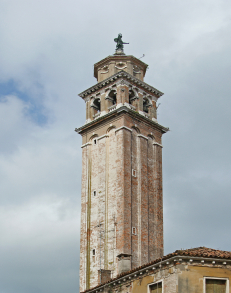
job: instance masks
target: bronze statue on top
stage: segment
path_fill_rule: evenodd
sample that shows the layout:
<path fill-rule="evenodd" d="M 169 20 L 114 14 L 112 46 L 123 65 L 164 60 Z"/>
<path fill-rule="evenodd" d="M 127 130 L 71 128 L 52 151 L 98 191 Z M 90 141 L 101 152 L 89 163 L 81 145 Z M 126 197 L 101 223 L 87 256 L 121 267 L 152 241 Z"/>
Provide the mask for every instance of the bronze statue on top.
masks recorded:
<path fill-rule="evenodd" d="M 123 44 L 128 44 L 130 43 L 126 43 L 122 41 L 122 34 L 118 34 L 118 37 L 113 40 L 117 43 L 116 47 L 116 51 L 122 51 L 123 53 L 123 48 L 124 48 Z"/>

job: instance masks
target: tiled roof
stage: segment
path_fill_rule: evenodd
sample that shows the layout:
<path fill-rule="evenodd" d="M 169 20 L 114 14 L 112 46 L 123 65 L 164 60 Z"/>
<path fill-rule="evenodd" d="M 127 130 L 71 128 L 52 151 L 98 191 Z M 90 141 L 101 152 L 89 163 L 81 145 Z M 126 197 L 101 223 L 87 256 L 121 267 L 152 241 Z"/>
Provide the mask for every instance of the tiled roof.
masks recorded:
<path fill-rule="evenodd" d="M 101 286 L 115 281 L 120 278 L 145 268 L 156 264 L 163 261 L 167 260 L 175 256 L 179 256 L 183 257 L 185 256 L 192 257 L 196 257 L 218 259 L 227 259 L 225 260 L 231 259 L 231 251 L 225 251 L 204 247 L 198 247 L 196 248 L 177 250 L 174 252 L 162 257 L 155 260 L 151 262 L 135 268 L 119 275 L 115 278 L 103 284 L 101 284 L 95 287 L 85 291 L 83 292 L 88 292 Z"/>
<path fill-rule="evenodd" d="M 121 277 L 122 276 L 126 275 L 141 269 L 160 262 L 171 258 L 175 256 L 186 256 L 195 257 L 212 258 L 227 259 L 231 259 L 231 252 L 229 251 L 223 251 L 205 247 L 196 247 L 198 248 L 194 248 L 182 250 L 177 250 L 174 252 L 153 261 L 144 265 L 135 268 L 125 273 L 118 275 L 116 279 Z"/>
<path fill-rule="evenodd" d="M 197 247 L 199 248 L 195 248 L 184 250 L 177 250 L 173 253 L 169 255 L 175 256 L 174 255 L 190 256 L 195 257 L 214 258 L 227 259 L 231 259 L 231 251 L 226 251 L 218 250 L 210 248 L 204 247 Z"/>

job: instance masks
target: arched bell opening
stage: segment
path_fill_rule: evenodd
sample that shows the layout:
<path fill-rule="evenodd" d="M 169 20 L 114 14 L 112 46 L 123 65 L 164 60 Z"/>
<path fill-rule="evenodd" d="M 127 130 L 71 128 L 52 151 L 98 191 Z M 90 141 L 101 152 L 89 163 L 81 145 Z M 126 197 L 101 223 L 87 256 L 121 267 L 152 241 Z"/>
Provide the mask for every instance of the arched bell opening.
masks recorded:
<path fill-rule="evenodd" d="M 114 90 L 110 90 L 110 91 L 106 96 L 105 98 L 109 112 L 115 109 L 117 104 L 117 94 L 116 89 L 112 89 Z"/>
<path fill-rule="evenodd" d="M 94 99 L 92 106 L 94 110 L 94 114 L 99 113 L 101 110 L 101 103 L 100 98 L 95 98 L 97 99 Z"/>
<path fill-rule="evenodd" d="M 110 100 L 112 105 L 116 105 L 117 104 L 116 91 L 117 90 L 111 90 L 108 96 L 110 97 Z"/>
<path fill-rule="evenodd" d="M 148 99 L 149 98 L 143 98 L 143 112 L 147 113 L 148 115 L 149 111 L 150 103 Z"/>
<path fill-rule="evenodd" d="M 135 102 L 136 96 L 134 91 L 133 90 L 129 90 L 129 104 L 130 104 L 134 106 L 135 106 Z"/>

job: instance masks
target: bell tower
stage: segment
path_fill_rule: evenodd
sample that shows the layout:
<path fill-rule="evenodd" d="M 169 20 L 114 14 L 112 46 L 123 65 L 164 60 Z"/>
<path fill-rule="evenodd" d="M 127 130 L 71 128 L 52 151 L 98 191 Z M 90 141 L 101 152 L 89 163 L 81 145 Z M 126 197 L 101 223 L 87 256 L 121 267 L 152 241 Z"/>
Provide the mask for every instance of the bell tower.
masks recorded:
<path fill-rule="evenodd" d="M 85 101 L 86 109 L 86 123 L 76 130 L 82 137 L 82 180 L 81 203 L 81 229 L 80 252 L 80 292 L 96 286 L 109 280 L 124 272 L 149 262 L 163 255 L 163 206 L 162 183 L 162 147 L 161 136 L 169 129 L 160 125 L 157 120 L 156 102 L 164 94 L 143 81 L 148 65 L 133 56 L 124 54 L 123 49 L 117 44 L 117 49 L 114 55 L 105 58 L 94 65 L 94 74 L 98 83 L 78 95 Z"/>

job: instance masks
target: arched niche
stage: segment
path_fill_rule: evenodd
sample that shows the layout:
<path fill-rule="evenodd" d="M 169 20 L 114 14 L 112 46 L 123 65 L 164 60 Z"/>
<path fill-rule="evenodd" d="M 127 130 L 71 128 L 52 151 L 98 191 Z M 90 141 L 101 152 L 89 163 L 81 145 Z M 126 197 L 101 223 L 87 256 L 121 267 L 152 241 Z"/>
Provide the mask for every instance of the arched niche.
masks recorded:
<path fill-rule="evenodd" d="M 140 129 L 138 127 L 134 126 L 132 126 L 131 129 L 138 134 L 140 134 Z"/>
<path fill-rule="evenodd" d="M 94 134 L 90 137 L 89 142 L 93 143 L 92 144 L 92 145 L 96 145 L 97 143 L 98 134 Z"/>
<path fill-rule="evenodd" d="M 147 134 L 149 135 L 147 136 L 149 140 L 155 141 L 155 137 L 151 134 Z"/>
<path fill-rule="evenodd" d="M 107 101 L 108 99 L 108 107 L 110 107 L 114 105 L 117 105 L 117 93 L 116 89 L 110 89 L 108 93 L 105 98 Z"/>
<path fill-rule="evenodd" d="M 106 133 L 108 133 L 112 130 L 117 128 L 113 125 L 111 126 L 107 129 Z"/>

